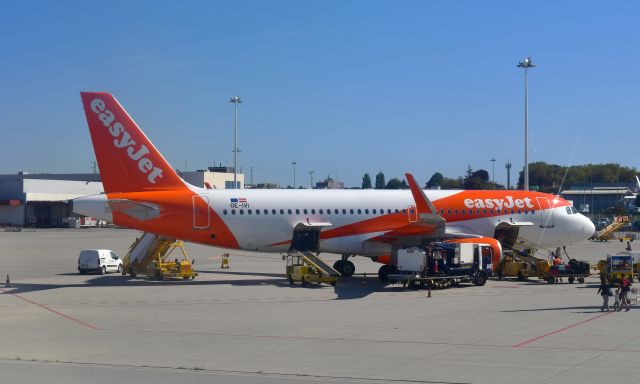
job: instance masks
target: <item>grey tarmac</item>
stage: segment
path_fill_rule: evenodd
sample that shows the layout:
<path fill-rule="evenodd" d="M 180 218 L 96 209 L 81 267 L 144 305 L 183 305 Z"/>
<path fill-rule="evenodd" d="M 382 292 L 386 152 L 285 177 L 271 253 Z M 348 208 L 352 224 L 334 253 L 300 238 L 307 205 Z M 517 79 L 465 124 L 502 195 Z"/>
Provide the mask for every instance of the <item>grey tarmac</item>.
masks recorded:
<path fill-rule="evenodd" d="M 376 276 L 377 264 L 363 258 L 353 258 L 359 273 L 367 272 L 366 285 L 362 275 L 340 281 L 337 286 L 290 287 L 284 276 L 284 263 L 279 255 L 231 251 L 230 270 L 219 269 L 223 250 L 189 243 L 186 248 L 200 275 L 194 281 L 159 281 L 125 278 L 118 275 L 78 275 L 75 268 L 80 248 L 108 248 L 123 256 L 138 232 L 118 229 L 43 230 L 0 233 L 0 277 L 10 273 L 12 286 L 0 290 L 0 382 L 45 383 L 183 382 L 188 383 L 270 383 L 359 382 L 390 383 L 566 383 L 639 382 L 637 366 L 640 362 L 640 314 L 634 305 L 628 313 L 601 313 L 596 276 L 589 277 L 585 284 L 549 284 L 533 278 L 527 281 L 489 281 L 485 287 L 466 286 L 434 291 L 429 299 L 425 290 L 414 291 L 380 283 Z M 624 242 L 597 243 L 586 241 L 567 249 L 572 257 L 596 262 L 607 254 L 623 250 Z M 333 261 L 338 255 L 323 255 Z"/>

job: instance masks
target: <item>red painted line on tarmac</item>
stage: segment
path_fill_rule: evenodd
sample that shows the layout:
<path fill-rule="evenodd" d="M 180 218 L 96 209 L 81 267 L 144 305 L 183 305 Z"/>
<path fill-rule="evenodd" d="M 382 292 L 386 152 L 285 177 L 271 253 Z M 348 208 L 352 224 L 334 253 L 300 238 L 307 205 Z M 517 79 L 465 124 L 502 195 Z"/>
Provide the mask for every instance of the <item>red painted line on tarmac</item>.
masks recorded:
<path fill-rule="evenodd" d="M 567 330 L 578 326 L 592 321 L 605 316 L 609 315 L 613 313 L 613 311 L 607 312 L 576 323 L 570 325 L 554 331 L 544 334 L 511 346 L 516 348 L 521 347 L 529 344 L 547 337 L 553 335 L 563 332 Z"/>
<path fill-rule="evenodd" d="M 41 304 L 21 296 L 17 294 L 12 293 L 4 289 L 0 288 L 4 292 L 12 295 L 24 301 L 37 306 L 41 308 L 51 312 L 66 319 L 81 325 L 87 328 L 94 330 L 101 330 L 95 326 L 77 319 L 58 311 L 51 308 L 43 304 Z"/>

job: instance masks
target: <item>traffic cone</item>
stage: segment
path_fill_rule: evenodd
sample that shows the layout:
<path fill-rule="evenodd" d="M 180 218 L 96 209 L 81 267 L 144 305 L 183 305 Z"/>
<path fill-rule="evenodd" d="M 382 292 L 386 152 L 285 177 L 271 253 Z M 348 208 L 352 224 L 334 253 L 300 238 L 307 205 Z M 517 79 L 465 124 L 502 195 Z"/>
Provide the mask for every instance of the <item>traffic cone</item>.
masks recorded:
<path fill-rule="evenodd" d="M 10 277 L 8 273 L 6 277 L 5 287 L 7 288 L 11 287 L 10 281 Z"/>
<path fill-rule="evenodd" d="M 365 272 L 364 274 L 363 279 L 361 284 L 364 285 L 368 284 L 367 283 L 367 276 Z"/>

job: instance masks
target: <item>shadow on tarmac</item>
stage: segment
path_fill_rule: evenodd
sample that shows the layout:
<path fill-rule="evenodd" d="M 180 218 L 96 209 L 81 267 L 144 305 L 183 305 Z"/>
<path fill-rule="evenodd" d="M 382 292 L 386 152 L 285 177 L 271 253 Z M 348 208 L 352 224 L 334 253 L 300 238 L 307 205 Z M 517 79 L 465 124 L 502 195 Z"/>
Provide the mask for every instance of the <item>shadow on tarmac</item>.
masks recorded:
<path fill-rule="evenodd" d="M 500 311 L 506 313 L 531 312 L 546 311 L 555 311 L 578 310 L 583 310 L 581 311 L 571 313 L 600 313 L 603 311 L 600 311 L 601 305 L 596 305 L 592 306 L 584 306 L 562 307 L 536 308 L 528 309 L 510 310 Z"/>
<path fill-rule="evenodd" d="M 46 284 L 13 282 L 11 287 L 0 294 L 21 294 L 25 293 L 66 288 L 118 287 L 155 287 L 171 285 L 190 286 L 214 286 L 221 285 L 244 286 L 273 286 L 283 288 L 301 288 L 300 284 L 290 285 L 283 274 L 277 273 L 218 271 L 198 271 L 199 274 L 216 275 L 216 277 L 224 277 L 224 275 L 243 276 L 258 276 L 258 278 L 241 279 L 191 280 L 181 280 L 177 279 L 160 281 L 150 278 L 138 278 L 134 279 L 117 274 L 109 275 L 97 275 L 93 277 L 89 275 L 80 275 L 76 273 L 68 273 L 58 274 L 58 276 L 81 276 L 85 279 L 76 283 Z M 304 289 L 324 289 L 333 288 L 336 295 L 336 300 L 358 299 L 366 296 L 374 292 L 383 290 L 386 286 L 376 278 L 366 278 L 367 284 L 362 284 L 363 278 L 342 278 L 334 287 L 330 287 L 325 284 L 310 284 Z"/>

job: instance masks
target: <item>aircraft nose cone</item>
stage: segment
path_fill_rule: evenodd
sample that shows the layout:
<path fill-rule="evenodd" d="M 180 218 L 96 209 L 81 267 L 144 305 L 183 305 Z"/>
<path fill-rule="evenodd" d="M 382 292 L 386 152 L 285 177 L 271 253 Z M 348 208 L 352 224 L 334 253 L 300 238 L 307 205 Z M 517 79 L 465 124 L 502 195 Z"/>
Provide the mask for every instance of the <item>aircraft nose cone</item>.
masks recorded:
<path fill-rule="evenodd" d="M 595 234 L 596 230 L 595 231 L 595 226 L 592 221 L 588 218 L 584 216 L 585 222 L 585 223 L 583 227 L 583 231 L 586 239 L 590 238 Z"/>

